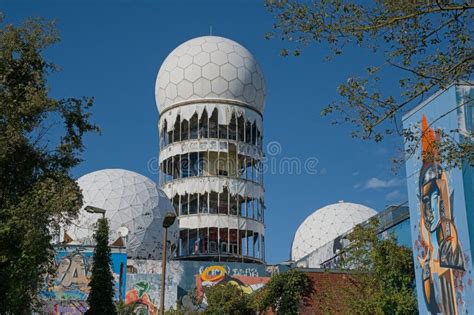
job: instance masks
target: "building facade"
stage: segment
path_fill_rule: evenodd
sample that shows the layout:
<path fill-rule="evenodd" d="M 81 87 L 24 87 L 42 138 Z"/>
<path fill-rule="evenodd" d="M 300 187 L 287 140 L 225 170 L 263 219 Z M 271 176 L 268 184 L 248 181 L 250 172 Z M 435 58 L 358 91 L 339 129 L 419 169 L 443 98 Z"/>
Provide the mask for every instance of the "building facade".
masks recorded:
<path fill-rule="evenodd" d="M 405 146 L 410 156 L 406 161 L 406 167 L 413 251 L 415 266 L 416 282 L 419 310 L 421 314 L 431 313 L 436 314 L 468 314 L 474 309 L 474 290 L 472 284 L 472 252 L 471 245 L 474 240 L 474 169 L 467 162 L 459 167 L 448 168 L 438 149 L 440 142 L 448 137 L 458 143 L 472 141 L 474 115 L 473 104 L 474 90 L 471 86 L 453 85 L 434 95 L 408 113 L 403 118 L 404 129 L 413 129 L 419 136 L 415 142 L 407 142 Z"/>
<path fill-rule="evenodd" d="M 193 39 L 182 44 L 172 51 L 160 68 L 156 83 L 156 97 L 160 116 L 159 123 L 160 145 L 160 185 L 177 209 L 180 229 L 177 258 L 181 260 L 225 261 L 262 263 L 265 259 L 264 210 L 264 193 L 262 168 L 263 150 L 263 111 L 266 90 L 262 70 L 249 51 L 236 42 L 222 37 L 207 36 Z"/>
<path fill-rule="evenodd" d="M 394 236 L 399 244 L 407 247 L 411 247 L 410 222 L 410 216 L 408 207 L 404 204 L 389 206 L 383 211 L 371 216 L 366 220 L 359 223 L 363 226 L 369 224 L 370 219 L 375 218 L 379 221 L 378 233 L 382 238 Z M 339 233 L 336 237 L 333 237 L 328 241 L 314 249 L 310 253 L 299 259 L 294 261 L 293 266 L 301 268 L 311 268 L 338 269 L 337 265 L 340 257 L 340 251 L 350 242 L 346 239 L 353 229 L 353 227 L 343 233 Z"/>

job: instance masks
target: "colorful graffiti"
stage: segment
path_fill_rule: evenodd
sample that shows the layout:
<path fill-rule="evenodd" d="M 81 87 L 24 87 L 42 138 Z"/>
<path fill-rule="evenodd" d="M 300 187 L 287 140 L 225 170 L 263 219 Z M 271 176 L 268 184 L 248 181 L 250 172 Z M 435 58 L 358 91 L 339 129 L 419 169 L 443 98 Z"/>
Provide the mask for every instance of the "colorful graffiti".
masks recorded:
<path fill-rule="evenodd" d="M 470 233 L 474 227 L 469 216 L 474 210 L 469 205 L 467 196 L 473 195 L 472 187 L 466 185 L 466 177 L 472 176 L 473 167 L 447 168 L 438 149 L 442 143 L 441 137 L 448 134 L 451 139 L 461 141 L 461 131 L 467 129 L 468 110 L 459 105 L 463 102 L 458 96 L 459 87 L 453 86 L 447 90 L 439 93 L 403 117 L 404 128 L 421 131 L 421 138 L 419 142 L 406 144 L 407 148 L 417 148 L 415 154 L 411 154 L 406 162 L 406 166 L 411 225 L 418 305 L 420 314 L 468 314 L 474 307 L 474 289 L 472 285 L 472 257 Z"/>
<path fill-rule="evenodd" d="M 439 155 L 436 149 L 436 143 L 439 139 L 439 133 L 430 128 L 425 115 L 422 117 L 422 166 L 419 175 L 420 218 L 419 222 L 420 232 L 420 243 L 423 249 L 422 253 L 417 257 L 422 270 L 423 292 L 428 309 L 431 313 L 458 314 L 456 299 L 457 295 L 455 283 L 462 279 L 465 269 L 464 257 L 454 221 L 452 202 L 450 195 L 455 192 L 450 192 L 447 175 L 439 161 Z"/>
<path fill-rule="evenodd" d="M 136 313 L 143 314 L 156 315 L 158 311 L 158 307 L 152 301 L 148 293 L 151 287 L 150 283 L 145 280 L 142 280 L 135 283 L 133 289 L 127 291 L 126 295 L 125 304 L 134 304 L 134 310 Z"/>
<path fill-rule="evenodd" d="M 196 297 L 200 300 L 204 300 L 205 296 L 205 287 L 211 287 L 218 284 L 227 283 L 234 285 L 242 289 L 243 293 L 249 294 L 261 288 L 269 281 L 270 277 L 261 277 L 249 275 L 241 275 L 249 273 L 259 275 L 255 269 L 253 272 L 245 269 L 241 273 L 237 273 L 239 269 L 233 270 L 231 268 L 224 265 L 213 265 L 200 268 L 200 273 L 196 275 Z"/>
<path fill-rule="evenodd" d="M 129 259 L 129 266 L 133 268 L 133 272 L 128 272 L 127 277 L 126 295 L 125 304 L 134 304 L 132 308 L 139 314 L 155 314 L 160 304 L 161 276 L 161 261 L 149 260 L 137 260 Z M 177 261 L 169 261 L 167 265 L 166 282 L 166 292 L 164 304 L 166 309 L 176 308 L 178 297 L 178 287 L 182 281 L 183 269 L 181 262 Z"/>
<path fill-rule="evenodd" d="M 250 293 L 262 287 L 269 280 L 265 276 L 265 266 L 260 264 L 236 263 L 221 263 L 190 261 L 168 261 L 167 268 L 165 304 L 166 309 L 176 308 L 178 304 L 186 310 L 195 311 L 201 310 L 206 307 L 204 288 L 220 283 L 229 282 L 242 288 L 245 292 Z M 131 260 L 128 265 L 134 269 L 127 274 L 127 283 L 126 304 L 130 305 L 135 303 L 133 312 L 137 312 L 136 307 L 140 307 L 143 314 L 154 314 L 160 301 L 161 262 L 149 260 Z"/>
<path fill-rule="evenodd" d="M 89 282 L 93 258 L 93 247 L 87 246 L 69 246 L 65 247 L 57 248 L 55 256 L 55 267 L 56 271 L 55 275 L 47 280 L 47 286 L 41 293 L 41 297 L 46 300 L 53 301 L 57 301 L 58 303 L 53 304 L 54 308 L 59 308 L 64 307 L 77 309 L 77 307 L 83 308 L 83 303 L 79 303 L 87 300 L 89 292 Z M 118 300 L 123 297 L 125 292 L 126 254 L 113 250 L 111 257 L 112 263 L 112 270 L 114 278 L 115 288 L 115 299 Z M 74 302 L 72 305 L 61 303 L 70 301 Z M 51 312 L 56 313 L 52 309 Z"/>
<path fill-rule="evenodd" d="M 79 315 L 84 314 L 88 309 L 88 304 L 84 301 L 74 301 L 45 301 L 42 310 L 41 314 L 60 315 Z"/>

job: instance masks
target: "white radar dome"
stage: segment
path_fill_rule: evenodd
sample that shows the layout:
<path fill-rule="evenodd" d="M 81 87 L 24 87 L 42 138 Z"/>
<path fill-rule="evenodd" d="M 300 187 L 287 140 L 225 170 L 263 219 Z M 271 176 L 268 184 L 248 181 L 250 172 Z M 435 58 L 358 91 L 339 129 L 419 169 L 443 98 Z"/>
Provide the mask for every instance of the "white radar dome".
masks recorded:
<path fill-rule="evenodd" d="M 302 224 L 298 227 L 293 240 L 291 252 L 292 260 L 297 261 L 341 235 L 353 229 L 356 225 L 365 221 L 378 213 L 375 210 L 359 204 L 343 202 L 339 202 L 324 207 L 317 210 L 307 217 Z"/>
<path fill-rule="evenodd" d="M 263 113 L 266 91 L 265 81 L 262 70 L 253 56 L 247 49 L 238 43 L 226 38 L 214 36 L 205 36 L 192 39 L 180 45 L 169 54 L 163 63 L 158 73 L 155 88 L 156 102 L 161 113 L 175 104 L 199 100 L 203 102 L 210 100 L 216 101 L 221 100 L 242 103 L 258 111 Z"/>
<path fill-rule="evenodd" d="M 83 194 L 83 207 L 80 211 L 79 216 L 72 224 L 65 228 L 65 232 L 75 241 L 84 244 L 91 244 L 97 221 L 101 216 L 101 214 L 86 212 L 85 207 L 90 206 L 106 210 L 105 215 L 109 222 L 110 233 L 109 238 L 111 243 L 122 237 L 126 245 L 128 256 L 135 259 L 161 259 L 163 231 L 162 222 L 165 215 L 169 212 L 175 212 L 171 202 L 162 190 L 151 180 L 144 176 L 134 172 L 120 169 L 105 169 L 86 174 L 77 180 Z M 168 238 L 171 244 L 176 244 L 178 235 L 178 222 L 168 229 Z"/>

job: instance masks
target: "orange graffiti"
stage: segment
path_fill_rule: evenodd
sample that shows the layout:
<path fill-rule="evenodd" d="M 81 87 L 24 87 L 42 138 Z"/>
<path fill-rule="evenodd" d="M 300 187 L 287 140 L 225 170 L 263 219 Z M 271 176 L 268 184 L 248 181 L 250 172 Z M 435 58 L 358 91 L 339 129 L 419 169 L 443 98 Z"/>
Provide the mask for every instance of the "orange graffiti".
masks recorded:
<path fill-rule="evenodd" d="M 222 280 L 225 276 L 226 272 L 224 267 L 222 266 L 208 266 L 202 271 L 201 276 L 202 281 L 217 282 Z"/>

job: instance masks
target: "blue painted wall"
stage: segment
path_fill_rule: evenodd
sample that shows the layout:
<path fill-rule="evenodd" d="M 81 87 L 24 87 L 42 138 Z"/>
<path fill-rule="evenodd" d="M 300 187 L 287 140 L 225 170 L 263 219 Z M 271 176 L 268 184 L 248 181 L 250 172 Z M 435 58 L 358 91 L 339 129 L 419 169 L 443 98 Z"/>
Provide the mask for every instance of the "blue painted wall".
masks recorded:
<path fill-rule="evenodd" d="M 413 251 L 415 263 L 416 281 L 419 310 L 421 314 L 434 313 L 451 313 L 466 314 L 474 309 L 474 293 L 472 279 L 472 255 L 471 244 L 474 240 L 473 169 L 466 165 L 461 169 L 447 169 L 443 163 L 434 162 L 428 158 L 423 159 L 422 150 L 423 146 L 420 142 L 416 152 L 407 159 L 406 167 Z M 419 129 L 424 115 L 429 128 L 424 129 L 425 139 L 428 143 L 430 131 L 433 136 L 438 129 L 448 134 L 456 141 L 464 140 L 460 131 L 472 130 L 472 102 L 461 107 L 467 94 L 472 95 L 474 90 L 452 85 L 449 89 L 432 97 L 403 117 L 404 128 L 415 127 Z M 424 152 L 432 152 L 432 146 L 427 146 Z"/>
<path fill-rule="evenodd" d="M 385 233 L 394 235 L 396 239 L 398 244 L 405 246 L 410 248 L 412 245 L 412 241 L 410 227 L 410 219 L 407 219 L 393 226 L 384 232 L 384 236 L 386 234 Z"/>
<path fill-rule="evenodd" d="M 86 301 L 89 293 L 88 283 L 90 278 L 93 259 L 93 252 L 94 248 L 90 246 L 68 246 L 64 247 L 56 247 L 55 260 L 55 266 L 57 273 L 52 279 L 51 286 L 45 288 L 40 294 L 43 299 L 61 302 L 76 301 Z M 115 292 L 115 301 L 125 297 L 127 254 L 113 249 L 111 257 L 112 262 L 111 266 L 114 278 Z"/>

